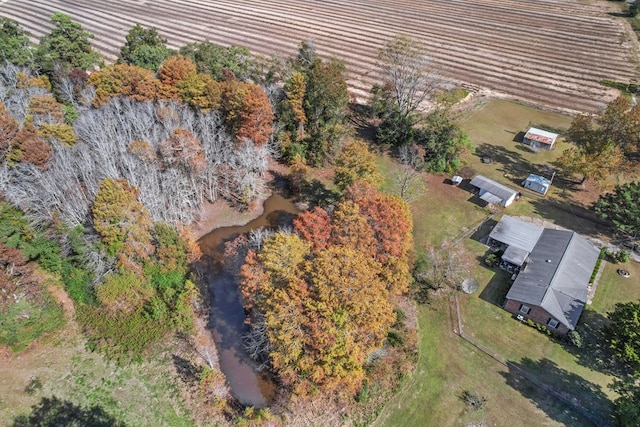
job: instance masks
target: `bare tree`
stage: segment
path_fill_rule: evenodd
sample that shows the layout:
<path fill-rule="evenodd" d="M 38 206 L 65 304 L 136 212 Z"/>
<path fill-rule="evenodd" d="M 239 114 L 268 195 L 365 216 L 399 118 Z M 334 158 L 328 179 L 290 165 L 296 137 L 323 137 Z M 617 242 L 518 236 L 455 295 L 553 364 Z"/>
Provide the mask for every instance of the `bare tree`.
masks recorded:
<path fill-rule="evenodd" d="M 399 112 L 407 116 L 416 110 L 435 89 L 437 82 L 436 76 L 433 70 L 433 63 L 427 52 L 426 46 L 419 40 L 402 35 L 397 35 L 378 51 L 378 63 L 384 74 L 385 79 L 388 79 L 392 86 L 396 104 Z"/>
<path fill-rule="evenodd" d="M 416 294 L 419 299 L 424 297 L 430 289 L 436 290 L 446 288 L 454 288 L 459 285 L 469 276 L 471 263 L 468 255 L 461 243 L 445 240 L 437 247 L 428 243 L 422 256 L 417 261 L 414 270 L 414 276 L 416 287 Z"/>

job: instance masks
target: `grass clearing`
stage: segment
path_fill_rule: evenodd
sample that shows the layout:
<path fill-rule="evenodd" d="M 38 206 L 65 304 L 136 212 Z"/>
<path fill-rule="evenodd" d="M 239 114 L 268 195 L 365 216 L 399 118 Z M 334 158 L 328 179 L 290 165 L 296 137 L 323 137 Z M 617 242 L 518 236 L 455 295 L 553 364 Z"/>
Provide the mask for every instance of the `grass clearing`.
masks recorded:
<path fill-rule="evenodd" d="M 138 364 L 118 365 L 103 358 L 100 354 L 87 352 L 84 345 L 84 340 L 74 324 L 44 344 L 34 344 L 16 357 L 7 353 L 0 353 L 0 411 L 4 416 L 0 424 L 9 423 L 18 415 L 29 413 L 31 406 L 39 402 L 41 398 L 54 396 L 84 407 L 98 405 L 109 414 L 128 425 L 147 426 L 191 426 L 193 422 L 179 395 L 179 381 L 174 371 L 171 349 L 166 349 Z M 38 384 L 38 388 L 30 387 L 34 383 Z"/>

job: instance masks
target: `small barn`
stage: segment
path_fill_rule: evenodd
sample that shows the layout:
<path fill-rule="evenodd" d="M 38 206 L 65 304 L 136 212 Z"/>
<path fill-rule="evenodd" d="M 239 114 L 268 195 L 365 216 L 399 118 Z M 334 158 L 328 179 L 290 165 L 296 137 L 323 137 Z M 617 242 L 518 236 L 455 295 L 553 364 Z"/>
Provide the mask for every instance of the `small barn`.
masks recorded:
<path fill-rule="evenodd" d="M 509 206 L 516 198 L 518 192 L 481 175 L 476 175 L 470 182 L 470 184 L 478 188 L 480 198 L 490 204 L 505 207 Z"/>
<path fill-rule="evenodd" d="M 537 128 L 531 127 L 524 136 L 523 141 L 526 144 L 530 146 L 532 151 L 547 150 L 551 150 L 553 147 L 559 135 L 554 133 L 543 130 Z"/>
<path fill-rule="evenodd" d="M 548 191 L 552 181 L 544 177 L 534 174 L 530 174 L 527 179 L 522 182 L 522 186 L 526 188 L 541 194 L 545 196 Z"/>

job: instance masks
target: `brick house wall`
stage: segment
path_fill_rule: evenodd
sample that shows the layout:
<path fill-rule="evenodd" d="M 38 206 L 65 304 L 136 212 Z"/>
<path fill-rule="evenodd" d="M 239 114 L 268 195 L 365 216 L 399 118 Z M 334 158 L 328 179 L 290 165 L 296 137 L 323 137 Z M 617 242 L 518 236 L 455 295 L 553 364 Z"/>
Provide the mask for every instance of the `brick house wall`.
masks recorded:
<path fill-rule="evenodd" d="M 549 327 L 548 323 L 549 319 L 553 317 L 545 310 L 541 307 L 523 303 L 516 300 L 506 299 L 503 308 L 507 311 L 515 315 L 522 315 L 525 321 L 529 319 L 535 322 L 546 326 L 550 331 L 560 335 L 564 335 L 570 330 L 560 322 L 556 328 Z M 529 313 L 526 314 L 520 311 L 520 307 L 524 304 L 530 308 Z"/>

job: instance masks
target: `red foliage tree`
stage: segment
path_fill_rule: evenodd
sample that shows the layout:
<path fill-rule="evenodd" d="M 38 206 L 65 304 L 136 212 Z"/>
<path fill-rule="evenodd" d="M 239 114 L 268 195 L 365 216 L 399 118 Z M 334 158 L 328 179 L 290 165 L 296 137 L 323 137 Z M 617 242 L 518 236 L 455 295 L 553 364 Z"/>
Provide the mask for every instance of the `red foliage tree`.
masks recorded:
<path fill-rule="evenodd" d="M 320 207 L 316 207 L 311 211 L 306 211 L 298 215 L 294 221 L 294 229 L 300 236 L 304 240 L 311 244 L 314 251 L 320 251 L 326 248 L 330 244 L 331 238 L 331 219 L 328 213 Z"/>

